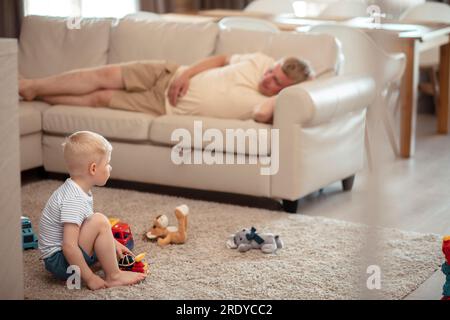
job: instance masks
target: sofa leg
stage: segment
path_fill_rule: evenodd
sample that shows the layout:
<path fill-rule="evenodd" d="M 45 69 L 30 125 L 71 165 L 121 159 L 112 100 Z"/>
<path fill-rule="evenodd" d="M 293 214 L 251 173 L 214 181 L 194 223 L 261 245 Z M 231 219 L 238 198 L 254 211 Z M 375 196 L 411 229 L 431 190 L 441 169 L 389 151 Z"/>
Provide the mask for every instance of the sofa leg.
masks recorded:
<path fill-rule="evenodd" d="M 352 190 L 355 178 L 355 175 L 352 176 L 347 178 L 343 180 L 342 181 L 342 186 L 344 191 L 350 191 Z"/>
<path fill-rule="evenodd" d="M 282 202 L 284 211 L 290 213 L 297 213 L 298 203 L 300 201 L 296 200 L 295 201 L 287 200 L 283 200 Z"/>

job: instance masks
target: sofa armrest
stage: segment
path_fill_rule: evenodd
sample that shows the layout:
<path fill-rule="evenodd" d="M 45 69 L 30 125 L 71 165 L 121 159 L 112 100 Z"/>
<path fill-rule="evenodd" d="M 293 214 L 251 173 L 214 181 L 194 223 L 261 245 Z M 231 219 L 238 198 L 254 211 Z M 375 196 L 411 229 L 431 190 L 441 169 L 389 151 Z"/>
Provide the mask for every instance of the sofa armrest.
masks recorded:
<path fill-rule="evenodd" d="M 287 88 L 280 93 L 276 103 L 274 115 L 274 129 L 279 129 L 279 151 L 278 172 L 271 177 L 271 196 L 288 200 L 296 200 L 308 194 L 335 182 L 352 176 L 362 168 L 364 163 L 364 133 L 366 113 L 366 108 L 374 101 L 376 89 L 374 79 L 365 75 L 349 75 L 333 77 L 306 82 Z"/>
<path fill-rule="evenodd" d="M 274 115 L 274 127 L 279 128 L 291 124 L 297 124 L 303 127 L 310 127 L 325 123 L 349 113 L 359 111 L 368 107 L 373 101 L 375 97 L 375 82 L 370 76 L 364 75 L 345 75 L 324 79 L 320 79 L 306 82 L 286 88 L 279 95 L 277 99 Z"/>

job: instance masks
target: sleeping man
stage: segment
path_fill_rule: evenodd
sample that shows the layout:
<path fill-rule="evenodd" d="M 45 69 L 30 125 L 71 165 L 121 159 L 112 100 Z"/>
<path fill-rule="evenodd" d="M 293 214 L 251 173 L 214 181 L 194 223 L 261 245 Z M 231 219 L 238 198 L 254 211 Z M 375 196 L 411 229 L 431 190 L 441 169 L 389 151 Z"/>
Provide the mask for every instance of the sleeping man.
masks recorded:
<path fill-rule="evenodd" d="M 50 77 L 35 79 L 20 79 L 19 84 L 19 93 L 23 99 L 29 101 L 37 99 L 51 104 L 96 107 L 104 107 L 132 111 L 145 112 L 157 115 L 169 114 L 186 115 L 195 115 L 219 118 L 248 120 L 253 119 L 258 122 L 271 123 L 277 94 L 286 87 L 314 78 L 314 72 L 307 62 L 295 57 L 288 57 L 277 61 L 261 52 L 252 54 L 219 55 L 206 58 L 190 66 L 181 66 L 166 61 L 146 60 L 104 66 L 95 68 L 74 70 Z"/>

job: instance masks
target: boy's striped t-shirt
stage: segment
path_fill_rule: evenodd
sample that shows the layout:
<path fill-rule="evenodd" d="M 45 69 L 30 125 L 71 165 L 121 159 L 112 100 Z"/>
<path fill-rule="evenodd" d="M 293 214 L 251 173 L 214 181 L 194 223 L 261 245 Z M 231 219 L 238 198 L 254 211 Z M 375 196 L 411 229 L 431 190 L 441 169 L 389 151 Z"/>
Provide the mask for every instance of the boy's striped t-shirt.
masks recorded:
<path fill-rule="evenodd" d="M 82 188 L 71 179 L 69 177 L 52 195 L 48 201 L 42 213 L 39 226 L 39 248 L 41 252 L 41 259 L 45 259 L 51 256 L 55 253 L 62 250 L 63 235 L 64 223 L 73 223 L 81 226 L 84 221 L 93 214 L 93 198 L 91 193 L 88 194 L 82 190 Z"/>

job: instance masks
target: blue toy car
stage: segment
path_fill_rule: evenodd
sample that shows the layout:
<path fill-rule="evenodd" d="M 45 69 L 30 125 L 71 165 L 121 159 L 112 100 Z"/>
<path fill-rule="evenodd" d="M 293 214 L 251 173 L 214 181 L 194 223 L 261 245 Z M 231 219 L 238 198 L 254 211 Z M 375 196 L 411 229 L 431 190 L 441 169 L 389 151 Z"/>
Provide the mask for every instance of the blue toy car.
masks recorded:
<path fill-rule="evenodd" d="M 38 240 L 32 228 L 31 220 L 27 217 L 23 217 L 22 215 L 21 219 L 22 229 L 22 240 L 23 248 L 24 250 L 29 249 L 37 249 L 38 247 Z"/>

